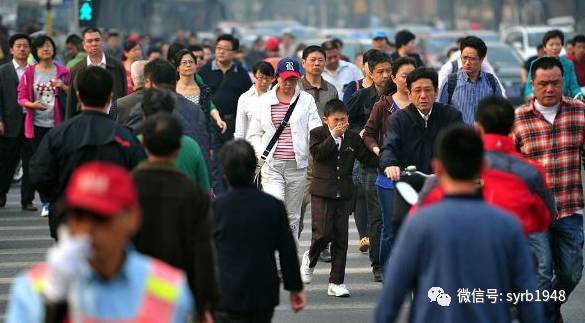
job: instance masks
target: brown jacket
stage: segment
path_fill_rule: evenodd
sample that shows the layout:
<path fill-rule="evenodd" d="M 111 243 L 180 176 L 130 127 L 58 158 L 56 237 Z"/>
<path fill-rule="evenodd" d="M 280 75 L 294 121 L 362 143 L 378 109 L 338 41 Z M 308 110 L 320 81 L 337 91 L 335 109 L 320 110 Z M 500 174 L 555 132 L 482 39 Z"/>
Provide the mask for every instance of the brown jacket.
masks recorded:
<path fill-rule="evenodd" d="M 392 107 L 394 103 L 391 95 L 384 95 L 375 103 L 370 114 L 369 118 L 366 123 L 363 139 L 368 148 L 372 151 L 375 146 L 380 148 L 383 144 L 384 136 L 386 134 L 387 130 L 388 119 L 392 113 Z"/>
<path fill-rule="evenodd" d="M 334 199 L 338 198 L 343 199 L 348 199 L 352 197 L 353 189 L 352 174 L 354 163 L 356 159 L 370 167 L 378 167 L 378 157 L 369 151 L 358 134 L 349 130 L 345 132 L 339 151 L 336 144 L 327 125 L 325 125 L 314 129 L 310 132 L 310 151 L 314 161 L 313 172 L 313 178 L 310 187 L 310 193 L 316 196 Z"/>

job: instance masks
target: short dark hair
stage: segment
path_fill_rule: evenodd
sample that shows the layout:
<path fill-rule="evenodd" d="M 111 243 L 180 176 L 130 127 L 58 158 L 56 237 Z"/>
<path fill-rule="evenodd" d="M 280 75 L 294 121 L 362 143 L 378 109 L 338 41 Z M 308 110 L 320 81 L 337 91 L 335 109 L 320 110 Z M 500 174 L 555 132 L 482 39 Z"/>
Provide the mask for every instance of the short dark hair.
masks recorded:
<path fill-rule="evenodd" d="M 67 44 L 71 44 L 77 48 L 79 50 L 83 49 L 82 48 L 82 39 L 79 35 L 75 34 L 70 34 L 66 39 L 65 43 Z"/>
<path fill-rule="evenodd" d="M 176 104 L 176 95 L 170 90 L 162 88 L 151 88 L 153 89 L 148 89 L 144 92 L 144 96 L 142 102 L 142 107 L 145 117 L 148 117 L 162 111 L 170 113 L 174 111 Z"/>
<path fill-rule="evenodd" d="M 82 38 L 84 38 L 87 33 L 99 33 L 101 37 L 102 35 L 102 33 L 100 29 L 95 27 L 86 27 L 82 32 Z"/>
<path fill-rule="evenodd" d="M 508 135 L 511 131 L 513 126 L 515 115 L 513 106 L 509 100 L 501 96 L 489 96 L 484 98 L 479 102 L 477 110 L 475 114 L 475 119 L 483 128 L 486 133 L 489 134 Z"/>
<path fill-rule="evenodd" d="M 537 51 L 540 50 L 544 49 L 544 45 L 542 44 L 538 44 L 536 48 L 537 48 Z"/>
<path fill-rule="evenodd" d="M 322 54 L 325 58 L 326 57 L 326 53 L 324 49 L 320 46 L 316 45 L 310 45 L 303 50 L 302 55 L 302 59 L 307 59 L 307 58 L 310 54 L 314 52 L 318 52 Z"/>
<path fill-rule="evenodd" d="M 233 140 L 226 143 L 221 149 L 219 153 L 219 158 L 224 175 L 230 185 L 234 187 L 243 186 L 251 184 L 254 177 L 257 161 L 253 147 L 246 140 Z"/>
<path fill-rule="evenodd" d="M 363 53 L 363 56 L 362 61 L 365 63 L 367 63 L 371 56 L 374 55 L 378 55 L 376 54 L 381 53 L 383 52 L 377 49 L 370 49 Z"/>
<path fill-rule="evenodd" d="M 548 70 L 557 67 L 561 70 L 561 73 L 564 77 L 564 70 L 562 64 L 559 59 L 552 57 L 542 57 L 533 61 L 530 70 L 533 79 L 535 78 L 536 72 L 539 69 Z"/>
<path fill-rule="evenodd" d="M 332 41 L 333 42 L 337 44 L 339 48 L 342 48 L 344 45 L 343 41 L 341 39 L 337 38 L 333 38 Z"/>
<path fill-rule="evenodd" d="M 162 50 L 160 48 L 156 47 L 150 47 L 147 52 L 147 56 L 149 56 L 153 53 L 161 53 L 162 55 Z"/>
<path fill-rule="evenodd" d="M 265 61 L 259 61 L 253 65 L 252 70 L 253 75 L 256 75 L 257 71 L 264 75 L 274 77 L 275 73 L 274 67 L 269 63 Z"/>
<path fill-rule="evenodd" d="M 348 114 L 348 111 L 346 106 L 341 100 L 337 99 L 332 99 L 327 102 L 326 103 L 324 109 L 324 116 L 326 117 L 333 113 L 337 113 L 337 112 L 341 113 Z"/>
<path fill-rule="evenodd" d="M 146 64 L 144 68 L 144 77 L 152 82 L 157 86 L 161 85 L 171 87 L 174 89 L 176 85 L 176 70 L 173 65 L 169 62 L 165 60 L 158 58 L 160 59 L 155 59 Z"/>
<path fill-rule="evenodd" d="M 416 63 L 414 59 L 410 57 L 400 57 L 392 62 L 392 76 L 396 76 L 399 70 L 402 66 L 411 65 L 416 68 Z"/>
<path fill-rule="evenodd" d="M 330 50 L 339 49 L 339 45 L 331 40 L 327 40 L 321 44 L 321 47 L 326 51 Z"/>
<path fill-rule="evenodd" d="M 176 54 L 180 51 L 186 48 L 185 47 L 183 44 L 179 43 L 173 43 L 169 46 L 167 54 L 167 59 L 171 64 L 175 65 L 175 62 Z"/>
<path fill-rule="evenodd" d="M 383 52 L 378 52 L 378 53 L 370 55 L 367 61 L 368 67 L 372 72 L 375 69 L 377 65 L 384 63 L 389 63 L 392 67 L 392 61 L 391 56 Z"/>
<path fill-rule="evenodd" d="M 239 41 L 237 38 L 230 34 L 223 34 L 219 36 L 218 36 L 216 40 L 216 45 L 221 41 L 228 41 L 232 43 L 232 50 L 234 51 L 238 51 L 239 49 Z"/>
<path fill-rule="evenodd" d="M 12 35 L 9 39 L 9 44 L 10 48 L 12 48 L 17 40 L 22 39 L 26 39 L 30 47 L 31 41 L 31 40 L 29 36 L 25 34 L 21 33 L 19 33 Z"/>
<path fill-rule="evenodd" d="M 181 49 L 183 50 L 178 51 L 175 56 L 173 60 L 175 68 L 179 68 L 180 64 L 181 64 L 181 60 L 183 56 L 188 55 L 193 59 L 195 63 L 197 63 L 197 59 L 193 53 L 190 50 L 186 49 Z"/>
<path fill-rule="evenodd" d="M 416 35 L 410 31 L 408 30 L 399 30 L 395 35 L 395 44 L 397 49 L 398 49 L 407 44 L 411 41 L 415 39 L 416 39 Z"/>
<path fill-rule="evenodd" d="M 484 150 L 481 137 L 470 127 L 460 125 L 449 127 L 440 133 L 435 144 L 435 148 L 436 158 L 440 161 L 448 175 L 452 178 L 458 180 L 464 180 L 468 181 L 478 178 L 482 169 Z"/>
<path fill-rule="evenodd" d="M 467 36 L 462 39 L 460 43 L 460 49 L 462 52 L 465 48 L 469 47 L 472 48 L 476 50 L 480 59 L 484 59 L 487 54 L 487 47 L 485 43 L 481 38 L 474 36 Z"/>
<path fill-rule="evenodd" d="M 572 43 L 574 47 L 577 43 L 585 43 L 585 35 L 581 34 L 577 35 L 572 39 Z"/>
<path fill-rule="evenodd" d="M 203 47 L 201 45 L 195 44 L 196 45 L 191 45 L 187 47 L 188 50 L 192 52 L 195 51 L 203 51 Z"/>
<path fill-rule="evenodd" d="M 564 45 L 564 41 L 565 39 L 564 34 L 561 30 L 557 29 L 555 29 L 547 31 L 543 37 L 543 41 L 542 42 L 543 46 L 546 46 L 547 42 L 551 40 L 551 39 L 558 38 L 561 40 L 561 45 Z"/>
<path fill-rule="evenodd" d="M 407 84 L 407 88 L 410 90 L 413 83 L 418 80 L 421 79 L 429 79 L 431 80 L 434 87 L 436 90 L 438 87 L 438 75 L 436 71 L 434 69 L 430 68 L 422 67 L 420 67 L 409 73 L 406 79 Z"/>
<path fill-rule="evenodd" d="M 85 105 L 91 107 L 105 107 L 109 100 L 112 94 L 113 84 L 113 79 L 111 73 L 100 67 L 94 66 L 90 66 L 79 72 L 75 79 L 76 87 L 79 94 L 80 101 Z"/>
<path fill-rule="evenodd" d="M 166 112 L 159 112 L 147 118 L 145 121 L 142 132 L 144 145 L 150 154 L 156 156 L 167 157 L 177 152 L 181 147 L 181 141 L 183 133 L 181 125 L 177 118 Z"/>
<path fill-rule="evenodd" d="M 31 53 L 35 61 L 39 62 L 38 52 L 39 48 L 43 47 L 43 46 L 47 41 L 51 44 L 53 48 L 53 53 L 52 58 L 53 60 L 56 56 L 57 52 L 57 48 L 55 43 L 52 38 L 46 35 L 40 35 L 34 38 L 33 39 L 31 45 Z"/>

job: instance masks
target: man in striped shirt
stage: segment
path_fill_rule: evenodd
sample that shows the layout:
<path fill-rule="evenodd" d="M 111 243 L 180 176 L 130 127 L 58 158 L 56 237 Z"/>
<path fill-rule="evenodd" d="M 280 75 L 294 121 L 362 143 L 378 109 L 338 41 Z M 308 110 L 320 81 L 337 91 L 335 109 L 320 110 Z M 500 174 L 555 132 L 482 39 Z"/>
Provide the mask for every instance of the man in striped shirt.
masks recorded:
<path fill-rule="evenodd" d="M 438 102 L 445 104 L 453 104 L 463 115 L 463 119 L 466 124 L 473 126 L 475 113 L 479 102 L 482 98 L 493 95 L 502 96 L 501 86 L 494 75 L 481 70 L 482 63 L 487 53 L 487 46 L 480 38 L 473 36 L 468 36 L 462 40 L 460 46 L 461 52 L 462 68 L 451 74 L 441 85 L 439 89 L 440 96 Z"/>
<path fill-rule="evenodd" d="M 544 167 L 547 183 L 551 188 L 555 199 L 558 216 L 553 222 L 547 232 L 530 235 L 530 242 L 532 249 L 537 251 L 539 291 L 546 290 L 560 297 L 552 299 L 544 305 L 548 323 L 560 318 L 560 306 L 581 280 L 583 265 L 583 209 L 584 205 L 581 172 L 582 157 L 585 152 L 585 107 L 583 103 L 562 97 L 563 89 L 563 66 L 557 58 L 545 57 L 537 60 L 532 65 L 531 70 L 532 80 L 535 96 L 529 103 L 517 109 L 513 132 L 517 147 L 523 155 L 535 161 Z"/>

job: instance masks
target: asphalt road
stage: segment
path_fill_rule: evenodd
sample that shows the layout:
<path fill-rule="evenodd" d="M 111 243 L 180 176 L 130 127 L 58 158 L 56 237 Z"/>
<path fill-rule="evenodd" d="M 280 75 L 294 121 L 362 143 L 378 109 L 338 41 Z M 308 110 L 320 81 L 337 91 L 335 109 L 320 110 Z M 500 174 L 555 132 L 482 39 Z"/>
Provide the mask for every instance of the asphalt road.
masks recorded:
<path fill-rule="evenodd" d="M 350 298 L 338 298 L 327 296 L 327 288 L 330 265 L 325 263 L 318 263 L 312 283 L 305 288 L 308 298 L 308 306 L 303 312 L 295 314 L 290 310 L 287 293 L 281 292 L 281 304 L 276 310 L 273 322 L 342 323 L 346 322 L 359 323 L 372 322 L 373 314 L 382 285 L 373 281 L 368 257 L 357 250 L 358 237 L 354 221 L 350 217 L 350 236 L 346 274 L 346 284 L 352 293 Z M 0 209 L 0 318 L 3 322 L 11 282 L 18 273 L 35 263 L 44 259 L 46 249 L 51 245 L 52 241 L 49 237 L 47 219 L 39 217 L 39 212 L 22 212 L 20 207 L 18 190 L 14 188 L 9 192 L 7 208 Z M 563 308 L 563 313 L 566 323 L 580 323 L 585 321 L 585 283 L 582 281 Z M 309 247 L 310 239 L 310 229 L 303 232 L 300 242 L 299 257 Z M 408 305 L 404 304 L 400 322 L 406 322 Z M 305 228 L 310 228 L 310 219 L 305 219 Z"/>

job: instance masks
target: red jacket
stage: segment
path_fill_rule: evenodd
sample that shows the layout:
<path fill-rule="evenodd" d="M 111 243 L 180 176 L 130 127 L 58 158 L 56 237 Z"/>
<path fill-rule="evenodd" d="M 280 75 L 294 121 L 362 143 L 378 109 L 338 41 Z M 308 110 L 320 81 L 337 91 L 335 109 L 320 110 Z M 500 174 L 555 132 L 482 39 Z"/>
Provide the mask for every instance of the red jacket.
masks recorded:
<path fill-rule="evenodd" d="M 552 194 L 545 182 L 544 169 L 539 165 L 525 158 L 515 151 L 513 140 L 506 136 L 487 134 L 483 138 L 487 164 L 481 176 L 484 201 L 508 211 L 517 216 L 522 225 L 526 235 L 533 233 L 542 232 L 547 230 L 552 218 L 551 214 L 556 216 L 554 201 Z M 416 208 L 434 203 L 442 199 L 444 195 L 442 188 L 438 186 L 437 180 L 426 183 L 421 192 L 418 204 L 410 210 L 412 215 Z"/>

